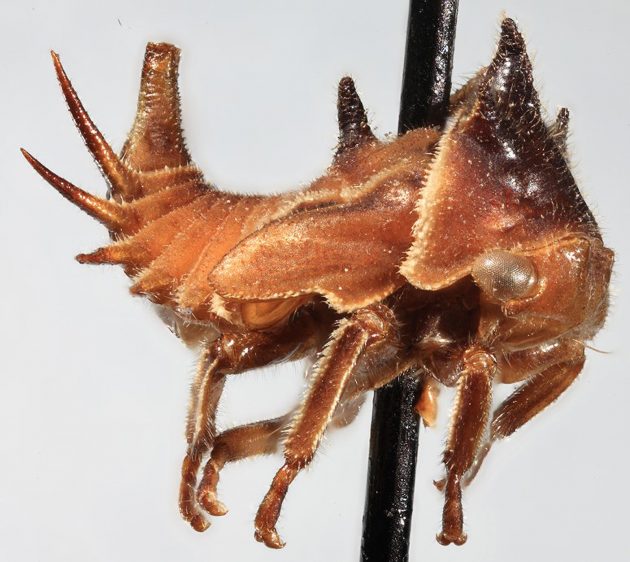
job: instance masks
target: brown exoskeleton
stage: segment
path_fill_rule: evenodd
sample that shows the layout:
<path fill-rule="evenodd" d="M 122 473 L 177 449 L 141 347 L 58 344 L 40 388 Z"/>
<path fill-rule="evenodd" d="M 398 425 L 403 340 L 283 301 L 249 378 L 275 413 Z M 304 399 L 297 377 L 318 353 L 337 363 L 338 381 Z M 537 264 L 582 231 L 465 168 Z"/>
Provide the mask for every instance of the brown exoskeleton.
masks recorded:
<path fill-rule="evenodd" d="M 116 155 L 87 115 L 55 55 L 55 69 L 74 120 L 109 184 L 109 199 L 95 198 L 51 172 L 27 153 L 26 158 L 53 188 L 108 227 L 113 244 L 76 258 L 83 263 L 121 264 L 134 282 L 131 292 L 148 296 L 180 338 L 203 349 L 193 386 L 179 499 L 182 516 L 199 532 L 209 526 L 205 513 L 218 517 L 227 511 L 216 495 L 219 473 L 227 462 L 276 451 L 283 437 L 284 461 L 256 515 L 256 538 L 272 548 L 284 546 L 275 527 L 288 486 L 313 457 L 327 426 L 351 422 L 366 392 L 382 386 L 404 371 L 413 370 L 426 381 L 416 407 L 429 424 L 434 418 L 437 383 L 457 388 L 445 455 L 443 527 L 438 542 L 463 544 L 462 485 L 473 477 L 493 442 L 512 433 L 552 402 L 573 382 L 583 367 L 585 342 L 602 326 L 606 315 L 613 253 L 604 246 L 596 223 L 575 185 L 564 151 L 568 114 L 564 109 L 551 127 L 544 124 L 523 40 L 512 20 L 505 19 L 494 60 L 453 97 L 447 130 L 417 129 L 386 144 L 373 135 L 351 79 L 343 78 L 339 87 L 339 143 L 334 162 L 325 175 L 303 190 L 265 198 L 223 192 L 206 183 L 187 152 L 181 131 L 177 85 L 178 49 L 166 44 L 149 44 L 145 58 L 137 117 L 120 156 Z M 314 356 L 305 401 L 285 416 L 234 428 L 215 434 L 215 414 L 226 377 L 271 363 Z M 523 383 L 491 414 L 493 383 Z"/>

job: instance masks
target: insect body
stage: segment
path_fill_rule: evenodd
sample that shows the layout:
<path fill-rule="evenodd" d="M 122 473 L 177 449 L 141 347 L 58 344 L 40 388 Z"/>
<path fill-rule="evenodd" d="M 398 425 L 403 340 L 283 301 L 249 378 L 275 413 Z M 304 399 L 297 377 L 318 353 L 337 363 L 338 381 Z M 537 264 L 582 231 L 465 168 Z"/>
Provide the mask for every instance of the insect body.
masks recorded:
<path fill-rule="evenodd" d="M 366 392 L 384 385 L 408 369 L 426 381 L 416 407 L 428 423 L 434 418 L 435 389 L 439 383 L 457 388 L 444 459 L 446 477 L 437 484 L 446 494 L 440 543 L 463 544 L 462 485 L 473 477 L 493 442 L 512 433 L 561 395 L 583 369 L 585 344 L 605 322 L 613 254 L 604 246 L 595 221 L 577 189 L 567 163 L 564 144 L 568 115 L 563 109 L 552 127 L 544 124 L 523 40 L 512 20 L 505 19 L 494 60 L 451 99 L 451 119 L 445 131 L 418 129 L 385 144 L 374 137 L 351 79 L 343 78 L 339 86 L 339 145 L 329 171 L 304 190 L 268 197 L 253 197 L 224 192 L 207 183 L 189 157 L 181 132 L 177 83 L 178 49 L 166 44 L 149 44 L 145 58 L 137 117 L 120 156 L 115 154 L 87 115 L 55 55 L 55 68 L 72 116 L 108 182 L 110 198 L 96 198 L 54 174 L 25 152 L 28 161 L 55 189 L 109 228 L 112 244 L 76 258 L 82 263 L 121 264 L 133 281 L 132 293 L 145 295 L 158 305 L 162 316 L 187 343 L 200 345 L 201 355 L 191 397 L 179 502 L 182 515 L 199 532 L 208 527 L 208 517 L 227 513 L 216 492 L 221 469 L 231 461 L 275 451 L 283 434 L 284 461 L 256 515 L 256 539 L 273 548 L 284 546 L 275 527 L 288 486 L 312 458 L 327 427 L 352 421 Z M 271 363 L 309 356 L 315 357 L 304 402 L 284 416 L 215 433 L 215 414 L 226 377 Z M 523 384 L 491 414 L 492 386 L 495 381 Z"/>

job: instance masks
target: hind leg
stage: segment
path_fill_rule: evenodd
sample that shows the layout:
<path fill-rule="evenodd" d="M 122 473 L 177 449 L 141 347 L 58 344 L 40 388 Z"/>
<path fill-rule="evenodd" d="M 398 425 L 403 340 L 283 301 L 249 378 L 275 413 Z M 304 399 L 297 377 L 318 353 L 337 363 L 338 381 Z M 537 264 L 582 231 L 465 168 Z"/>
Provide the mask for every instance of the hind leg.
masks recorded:
<path fill-rule="evenodd" d="M 300 316 L 279 331 L 224 334 L 217 340 L 209 344 L 202 356 L 192 389 L 188 420 L 186 429 L 187 451 L 182 464 L 179 504 L 181 515 L 195 530 L 203 531 L 210 525 L 201 511 L 195 497 L 197 485 L 197 474 L 205 455 L 212 449 L 215 432 L 215 420 L 217 407 L 227 375 L 236 374 L 267 365 L 272 362 L 284 359 L 296 359 L 317 347 L 320 341 L 330 329 L 325 323 L 316 322 L 311 316 L 305 314 Z M 220 508 L 214 507 L 215 514 L 219 516 Z"/>

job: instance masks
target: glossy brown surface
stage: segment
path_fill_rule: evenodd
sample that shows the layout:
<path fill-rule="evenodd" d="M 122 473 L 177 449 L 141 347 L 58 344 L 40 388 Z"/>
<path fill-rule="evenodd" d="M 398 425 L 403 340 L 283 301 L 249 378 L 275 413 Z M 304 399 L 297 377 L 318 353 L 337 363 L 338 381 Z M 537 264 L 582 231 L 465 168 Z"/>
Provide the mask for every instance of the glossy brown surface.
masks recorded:
<path fill-rule="evenodd" d="M 205 180 L 192 161 L 183 140 L 177 84 L 178 49 L 168 44 L 148 44 L 136 119 L 119 157 L 106 142 L 83 107 L 55 54 L 52 59 L 72 116 L 109 185 L 110 198 L 100 199 L 63 180 L 25 152 L 34 169 L 67 199 L 109 228 L 112 244 L 76 258 L 83 263 L 121 265 L 133 282 L 131 291 L 158 304 L 160 315 L 186 343 L 202 347 L 199 365 L 192 388 L 179 499 L 181 515 L 199 532 L 210 526 L 209 516 L 223 516 L 228 510 L 218 498 L 219 473 L 229 462 L 284 449 L 284 459 L 256 515 L 256 539 L 275 549 L 284 546 L 276 528 L 283 501 L 296 475 L 311 461 L 328 426 L 350 424 L 367 393 L 409 370 L 428 380 L 415 408 L 430 426 L 435 420 L 439 385 L 457 387 L 444 458 L 446 477 L 436 485 L 446 493 L 440 544 L 464 544 L 462 487 L 474 477 L 494 441 L 513 433 L 562 394 L 583 368 L 585 343 L 601 328 L 606 316 L 613 252 L 604 246 L 599 230 L 572 177 L 566 156 L 567 111 L 562 109 L 553 125 L 544 124 L 524 43 L 513 21 L 505 19 L 495 59 L 453 97 L 448 130 L 418 129 L 385 143 L 375 138 L 351 78 L 341 79 L 338 98 L 339 142 L 333 162 L 324 175 L 302 190 L 266 197 L 223 192 Z M 217 432 L 215 418 L 226 377 L 276 362 L 305 357 L 313 359 L 304 400 L 286 415 Z M 493 413 L 493 383 L 522 383 Z"/>

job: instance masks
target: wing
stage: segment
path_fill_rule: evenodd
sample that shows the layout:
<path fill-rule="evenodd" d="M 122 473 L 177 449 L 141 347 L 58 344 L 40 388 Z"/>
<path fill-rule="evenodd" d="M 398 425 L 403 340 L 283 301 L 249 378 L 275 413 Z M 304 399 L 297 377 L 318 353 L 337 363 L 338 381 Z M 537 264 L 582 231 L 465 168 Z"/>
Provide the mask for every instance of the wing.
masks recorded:
<path fill-rule="evenodd" d="M 418 176 L 407 169 L 384 181 L 379 188 L 364 199 L 356 203 L 309 210 L 270 223 L 244 240 L 226 255 L 210 275 L 210 283 L 224 301 L 268 301 L 308 295 L 323 295 L 337 311 L 349 311 L 382 299 L 404 284 L 404 280 L 398 272 L 398 267 L 411 242 L 411 229 L 415 218 L 413 207 L 419 188 Z"/>

